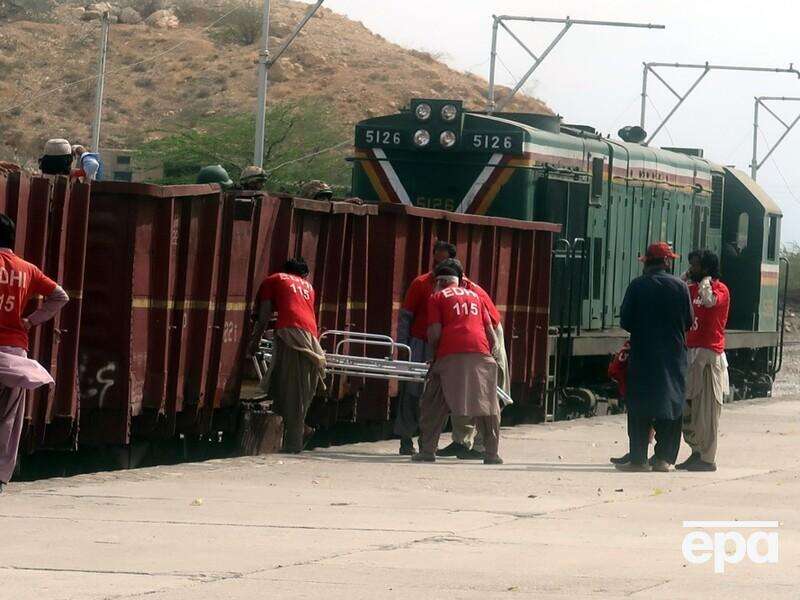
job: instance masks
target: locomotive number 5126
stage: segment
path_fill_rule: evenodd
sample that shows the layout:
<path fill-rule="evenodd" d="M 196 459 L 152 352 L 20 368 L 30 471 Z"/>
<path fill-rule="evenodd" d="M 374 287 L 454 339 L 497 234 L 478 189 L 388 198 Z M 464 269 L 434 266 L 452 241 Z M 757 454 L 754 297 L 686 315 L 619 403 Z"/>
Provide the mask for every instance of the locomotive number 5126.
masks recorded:
<path fill-rule="evenodd" d="M 472 148 L 476 150 L 483 150 L 496 151 L 513 154 L 521 153 L 522 149 L 522 138 L 517 134 L 472 133 L 470 139 Z"/>

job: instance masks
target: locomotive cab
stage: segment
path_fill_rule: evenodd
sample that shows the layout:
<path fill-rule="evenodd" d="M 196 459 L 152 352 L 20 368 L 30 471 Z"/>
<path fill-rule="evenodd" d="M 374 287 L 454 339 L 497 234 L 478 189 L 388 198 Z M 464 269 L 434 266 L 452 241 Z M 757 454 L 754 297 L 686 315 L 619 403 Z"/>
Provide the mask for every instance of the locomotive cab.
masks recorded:
<path fill-rule="evenodd" d="M 728 325 L 729 329 L 759 332 L 773 332 L 777 330 L 779 263 L 779 246 L 782 211 L 757 183 L 740 170 L 724 167 L 724 207 L 722 233 L 721 272 L 723 280 L 731 291 L 732 302 Z"/>

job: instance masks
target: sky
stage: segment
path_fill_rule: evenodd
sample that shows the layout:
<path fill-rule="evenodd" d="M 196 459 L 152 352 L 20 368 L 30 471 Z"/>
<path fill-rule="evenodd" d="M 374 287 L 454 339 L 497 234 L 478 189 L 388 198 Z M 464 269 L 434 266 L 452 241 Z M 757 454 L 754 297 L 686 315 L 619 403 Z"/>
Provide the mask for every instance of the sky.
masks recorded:
<path fill-rule="evenodd" d="M 622 126 L 639 124 L 643 62 L 698 63 L 783 68 L 800 59 L 796 24 L 800 15 L 800 4 L 790 0 L 762 0 L 756 4 L 739 0 L 487 0 L 326 0 L 324 6 L 361 22 L 371 30 L 400 45 L 434 53 L 451 66 L 488 78 L 492 14 L 651 23 L 666 25 L 665 30 L 573 26 L 533 75 L 525 90 L 543 100 L 568 122 L 592 125 L 604 133 L 615 134 Z M 748 171 L 753 147 L 754 96 L 800 96 L 800 78 L 791 74 L 712 71 L 686 100 L 650 145 L 703 148 L 708 159 Z M 783 209 L 783 243 L 800 242 L 800 168 L 800 122 L 758 172 L 758 181 Z M 532 65 L 530 57 L 506 34 L 500 34 L 497 82 L 509 86 Z M 653 131 L 674 105 L 675 97 L 653 76 L 649 76 L 646 129 Z M 511 29 L 538 55 L 560 30 L 557 24 L 510 23 Z M 783 126 L 762 109 L 758 139 L 760 159 L 783 132 Z M 700 72 L 669 68 L 658 71 L 678 92 L 685 92 Z M 773 102 L 770 106 L 787 124 L 800 114 L 800 102 Z"/>

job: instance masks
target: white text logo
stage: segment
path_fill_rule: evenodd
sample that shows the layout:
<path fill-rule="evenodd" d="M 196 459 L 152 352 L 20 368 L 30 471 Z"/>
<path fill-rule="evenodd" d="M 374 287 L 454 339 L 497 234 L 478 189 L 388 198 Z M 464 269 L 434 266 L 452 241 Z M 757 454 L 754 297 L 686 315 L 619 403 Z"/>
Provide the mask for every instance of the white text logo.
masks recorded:
<path fill-rule="evenodd" d="M 746 557 L 755 564 L 776 564 L 778 560 L 778 531 L 768 531 L 779 527 L 778 521 L 683 521 L 683 528 L 696 529 L 684 537 L 682 545 L 683 556 L 692 564 L 703 564 L 713 559 L 714 573 L 724 573 L 726 564 L 739 564 Z M 737 530 L 752 530 L 748 532 L 741 533 Z M 702 530 L 717 530 L 712 533 Z"/>

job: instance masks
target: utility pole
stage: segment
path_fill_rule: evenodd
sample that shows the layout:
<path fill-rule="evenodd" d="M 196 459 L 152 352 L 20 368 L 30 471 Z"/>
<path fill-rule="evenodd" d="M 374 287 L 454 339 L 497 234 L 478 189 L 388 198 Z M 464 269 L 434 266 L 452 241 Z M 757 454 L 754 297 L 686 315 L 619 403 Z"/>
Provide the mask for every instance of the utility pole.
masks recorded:
<path fill-rule="evenodd" d="M 109 26 L 110 26 L 109 13 L 105 12 L 102 17 L 101 24 L 101 29 L 100 50 L 97 67 L 97 78 L 95 96 L 95 108 L 94 117 L 92 125 L 92 132 L 91 149 L 96 152 L 99 151 L 99 146 L 102 112 L 104 89 L 105 70 L 106 66 L 108 42 Z"/>
<path fill-rule="evenodd" d="M 261 47 L 259 54 L 258 103 L 256 109 L 256 120 L 255 143 L 253 165 L 263 168 L 264 152 L 266 117 L 266 99 L 268 83 L 269 57 L 268 44 L 270 16 L 270 0 L 264 0 L 264 5 L 262 17 L 262 32 Z"/>
<path fill-rule="evenodd" d="M 266 125 L 266 99 L 268 83 L 268 72 L 271 67 L 285 52 L 306 24 L 317 12 L 325 0 L 317 0 L 315 5 L 311 7 L 286 40 L 276 52 L 274 57 L 270 58 L 268 47 L 270 0 L 265 0 L 262 21 L 262 42 L 259 54 L 259 66 L 258 103 L 256 109 L 256 124 L 254 157 L 253 164 L 263 168 Z"/>

